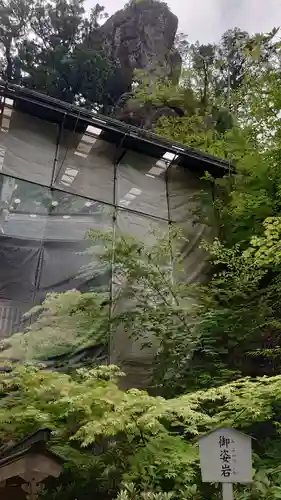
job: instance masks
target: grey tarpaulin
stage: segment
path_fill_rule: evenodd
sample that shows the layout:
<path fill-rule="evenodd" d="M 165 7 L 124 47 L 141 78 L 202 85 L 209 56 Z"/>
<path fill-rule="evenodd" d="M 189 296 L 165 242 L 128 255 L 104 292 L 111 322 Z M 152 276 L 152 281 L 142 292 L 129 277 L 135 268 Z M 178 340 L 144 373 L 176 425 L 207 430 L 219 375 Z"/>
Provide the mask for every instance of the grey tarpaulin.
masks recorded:
<path fill-rule="evenodd" d="M 74 131 L 65 131 L 61 136 L 57 164 L 54 179 L 54 183 L 58 188 L 65 189 L 83 196 L 99 200 L 113 204 L 114 188 L 114 161 L 115 145 L 101 140 L 97 140 L 89 133 L 79 134 Z M 71 183 L 67 182 L 67 175 L 74 176 Z M 100 133 L 100 129 L 95 129 L 96 134 Z"/>
<path fill-rule="evenodd" d="M 10 99 L 2 99 L 2 124 L 0 135 L 0 337 L 5 337 L 23 328 L 22 313 L 43 300 L 47 293 L 52 291 L 61 292 L 74 288 L 84 291 L 91 289 L 115 290 L 111 285 L 112 274 L 110 269 L 101 269 L 98 264 L 91 266 L 95 273 L 90 277 L 80 272 L 89 262 L 89 255 L 82 251 L 90 244 L 86 237 L 90 229 L 105 230 L 117 235 L 121 233 L 131 234 L 149 243 L 152 229 L 168 230 L 169 224 L 177 224 L 183 229 L 189 241 L 182 250 L 185 261 L 185 279 L 191 282 L 201 280 L 205 273 L 205 253 L 200 247 L 201 238 L 210 237 L 210 230 L 204 223 L 195 220 L 194 209 L 198 200 L 193 196 L 199 193 L 203 184 L 200 177 L 204 171 L 194 171 L 194 160 L 190 170 L 182 165 L 181 154 L 165 150 L 164 146 L 152 148 L 144 153 L 149 142 L 128 147 L 128 136 L 103 130 L 105 121 L 97 118 L 95 125 L 88 123 L 86 119 L 80 119 L 80 112 L 69 123 L 63 114 L 60 119 L 47 120 L 33 116 L 27 105 L 24 112 L 18 110 L 18 103 Z M 112 341 L 109 356 L 110 361 L 125 366 L 134 385 L 143 385 L 147 365 L 153 355 L 153 350 L 142 350 L 139 343 L 133 341 L 121 330 Z"/>
<path fill-rule="evenodd" d="M 168 195 L 169 211 L 171 219 L 183 232 L 187 240 L 180 250 L 184 258 L 184 267 L 185 271 L 184 276 L 185 281 L 191 283 L 200 282 L 205 277 L 206 265 L 206 253 L 201 246 L 203 240 L 210 240 L 214 234 L 215 222 L 211 220 L 212 214 L 212 208 L 211 204 L 212 196 L 211 192 L 207 190 L 208 185 L 200 179 L 200 175 L 189 171 L 179 166 L 174 166 L 168 170 Z M 209 225 L 203 223 L 202 218 L 205 209 L 208 221 L 214 223 Z M 197 213 L 200 204 L 200 214 Z M 204 208 L 203 204 L 207 205 Z"/>
<path fill-rule="evenodd" d="M 40 184 L 46 185 L 50 184 L 54 159 L 56 150 L 56 142 L 58 127 L 54 125 L 35 118 L 30 119 L 30 117 L 22 113 L 12 111 L 11 117 L 4 117 L 4 125 L 7 125 L 7 133 L 2 130 L 1 139 L 1 146 L 5 153 L 2 169 L 3 174 L 18 176 L 24 179 L 31 180 Z"/>

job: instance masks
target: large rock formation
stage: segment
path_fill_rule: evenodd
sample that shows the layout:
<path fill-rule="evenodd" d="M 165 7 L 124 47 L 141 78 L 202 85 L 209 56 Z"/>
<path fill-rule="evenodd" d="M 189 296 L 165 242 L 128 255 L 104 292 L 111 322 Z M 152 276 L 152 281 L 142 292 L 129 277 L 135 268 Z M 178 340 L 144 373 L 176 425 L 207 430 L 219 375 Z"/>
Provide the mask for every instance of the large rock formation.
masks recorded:
<path fill-rule="evenodd" d="M 125 8 L 117 12 L 100 28 L 99 32 L 111 58 L 117 63 L 120 69 L 120 75 L 124 84 L 124 88 L 128 91 L 130 90 L 134 72 L 137 69 L 142 70 L 154 77 L 168 77 L 177 80 L 179 77 L 181 69 L 181 57 L 174 47 L 174 42 L 178 24 L 178 19 L 169 9 L 167 5 L 163 2 L 155 0 L 132 0 Z"/>

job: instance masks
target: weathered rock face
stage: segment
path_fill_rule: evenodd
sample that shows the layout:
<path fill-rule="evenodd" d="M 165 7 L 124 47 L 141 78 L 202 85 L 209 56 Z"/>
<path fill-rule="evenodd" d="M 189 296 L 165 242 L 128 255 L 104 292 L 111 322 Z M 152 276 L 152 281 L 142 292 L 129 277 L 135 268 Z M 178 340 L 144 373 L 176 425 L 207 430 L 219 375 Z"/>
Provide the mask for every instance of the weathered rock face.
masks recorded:
<path fill-rule="evenodd" d="M 179 78 L 181 67 L 181 58 L 178 52 L 174 48 L 174 42 L 178 24 L 178 19 L 169 9 L 165 3 L 155 0 L 135 0 L 127 7 L 117 12 L 111 17 L 107 21 L 100 29 L 100 34 L 111 58 L 119 65 L 121 76 L 125 83 L 125 87 L 129 90 L 132 82 L 133 74 L 136 69 L 144 70 L 146 74 L 150 74 L 156 77 L 169 77 L 175 80 Z"/>

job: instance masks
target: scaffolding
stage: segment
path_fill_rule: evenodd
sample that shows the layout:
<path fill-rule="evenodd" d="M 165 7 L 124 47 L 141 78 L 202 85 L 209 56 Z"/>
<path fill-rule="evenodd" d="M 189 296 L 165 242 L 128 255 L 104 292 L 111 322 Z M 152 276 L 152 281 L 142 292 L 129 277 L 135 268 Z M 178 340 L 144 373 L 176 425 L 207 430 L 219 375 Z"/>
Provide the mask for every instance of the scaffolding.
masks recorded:
<path fill-rule="evenodd" d="M 229 171 L 229 163 L 166 140 L 148 132 L 28 90 L 0 82 L 1 112 L 0 149 L 0 339 L 22 330 L 26 325 L 23 316 L 31 307 L 42 302 L 49 291 L 62 292 L 74 288 L 83 292 L 90 289 L 107 289 L 111 294 L 113 273 L 112 269 L 96 267 L 94 274 L 89 279 L 80 274 L 81 268 L 89 263 L 87 232 L 91 229 L 111 232 L 113 237 L 112 258 L 114 262 L 114 239 L 116 235 L 126 233 L 147 241 L 152 237 L 151 229 L 167 230 L 173 224 L 179 225 L 188 236 L 189 242 L 184 249 L 185 273 L 189 282 L 196 282 L 205 271 L 205 255 L 199 244 L 211 229 L 203 224 L 194 224 L 194 195 L 198 195 L 202 189 L 201 177 L 207 169 L 213 176 L 222 176 Z"/>

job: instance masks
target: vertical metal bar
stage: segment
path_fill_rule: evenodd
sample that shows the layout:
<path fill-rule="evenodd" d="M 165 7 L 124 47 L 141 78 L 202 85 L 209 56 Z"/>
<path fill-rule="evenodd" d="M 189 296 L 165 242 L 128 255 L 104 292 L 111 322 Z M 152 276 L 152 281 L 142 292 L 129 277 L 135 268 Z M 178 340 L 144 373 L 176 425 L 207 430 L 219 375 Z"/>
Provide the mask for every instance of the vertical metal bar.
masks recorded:
<path fill-rule="evenodd" d="M 38 260 L 35 272 L 35 278 L 34 289 L 32 297 L 32 306 L 34 306 L 37 293 L 39 291 L 41 282 L 41 278 L 43 269 L 44 255 L 44 243 L 42 239 L 41 238 L 41 242 Z"/>
<path fill-rule="evenodd" d="M 109 310 L 109 320 L 110 326 L 108 346 L 108 350 L 109 356 L 108 355 L 109 365 L 111 362 L 111 357 L 112 335 L 111 322 L 113 310 L 113 297 L 114 275 L 115 271 L 114 267 L 115 263 L 115 247 L 116 233 L 117 211 L 117 166 L 120 160 L 120 156 L 114 160 L 114 173 L 113 196 L 113 205 L 112 210 L 113 208 L 112 221 L 113 224 L 112 229 L 112 252 L 111 267 L 110 286 L 110 290 L 109 292 L 110 296 L 109 301 L 110 299 Z M 124 140 L 125 136 L 123 136 L 119 146 L 120 149 Z"/>
<path fill-rule="evenodd" d="M 52 189 L 56 183 L 57 180 L 62 166 L 65 159 L 65 156 L 58 171 L 59 172 L 56 172 L 58 163 L 58 159 L 60 147 L 61 137 L 62 139 L 62 133 L 64 129 L 64 125 L 66 117 L 66 113 L 64 113 L 63 119 L 61 123 L 59 125 L 59 131 L 58 131 L 56 147 L 55 156 L 53 166 L 51 182 L 50 186 L 51 188 Z M 66 153 L 67 155 L 67 150 Z"/>
<path fill-rule="evenodd" d="M 169 171 L 171 170 L 172 166 L 176 164 L 176 161 L 175 164 L 173 159 L 166 170 L 165 178 L 166 182 L 166 197 L 167 201 L 168 221 L 168 233 L 170 252 L 171 277 L 171 283 L 174 284 L 174 255 L 172 241 L 171 232 L 171 228 L 174 224 L 172 219 L 170 203 L 169 188 Z"/>
<path fill-rule="evenodd" d="M 0 338 L 5 338 L 5 334 L 4 323 L 3 319 L 4 317 L 4 306 L 1 306 L 0 309 Z"/>

